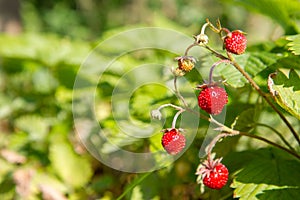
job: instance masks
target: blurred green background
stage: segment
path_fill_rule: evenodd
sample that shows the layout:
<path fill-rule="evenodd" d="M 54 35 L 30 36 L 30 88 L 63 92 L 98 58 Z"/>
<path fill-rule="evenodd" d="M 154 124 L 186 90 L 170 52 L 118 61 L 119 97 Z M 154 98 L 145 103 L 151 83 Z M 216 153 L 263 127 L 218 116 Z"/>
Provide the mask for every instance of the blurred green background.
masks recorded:
<path fill-rule="evenodd" d="M 231 30 L 240 29 L 248 33 L 249 49 L 274 47 L 273 42 L 285 34 L 294 34 L 298 32 L 297 27 L 293 22 L 289 23 L 290 16 L 286 16 L 286 10 L 291 11 L 293 15 L 290 19 L 298 19 L 300 12 L 291 9 L 279 10 L 285 8 L 281 1 L 274 1 L 274 10 L 265 12 L 262 8 L 268 5 L 268 1 L 259 1 L 258 6 L 251 1 L 217 0 L 109 0 L 54 0 L 50 1 L 28 0 L 24 1 L 10 0 L 0 0 L 0 84 L 0 200 L 13 199 L 115 199 L 124 193 L 125 199 L 222 199 L 232 199 L 232 190 L 228 187 L 221 191 L 200 194 L 194 173 L 199 162 L 198 153 L 204 135 L 199 134 L 193 144 L 181 158 L 167 168 L 146 175 L 120 172 L 102 164 L 88 153 L 75 133 L 72 112 L 73 87 L 78 69 L 93 48 L 109 37 L 122 31 L 140 27 L 156 27 L 167 28 L 181 32 L 191 37 L 199 32 L 207 17 L 213 22 L 219 17 L 223 26 Z M 122 71 L 107 70 L 102 81 L 98 83 L 97 94 L 98 103 L 96 107 L 97 118 L 101 127 L 114 137 L 118 134 L 111 111 L 110 98 L 117 80 L 122 76 L 122 72 L 127 72 L 131 70 L 130 66 L 153 62 L 176 66 L 172 59 L 177 56 L 171 53 L 157 50 L 149 52 L 135 53 L 122 57 L 120 61 Z M 149 109 L 168 102 L 178 103 L 177 99 L 164 87 L 152 85 L 138 88 L 130 100 L 130 113 L 135 120 L 143 124 L 150 123 Z M 248 92 L 249 88 L 245 86 L 239 90 L 228 91 L 232 94 L 231 106 L 239 102 L 239 108 L 229 106 L 230 114 L 227 120 L 232 122 L 236 114 L 256 103 L 253 99 L 258 96 L 247 95 L 248 99 L 240 98 L 239 94 Z M 161 149 L 159 133 L 148 140 L 138 141 L 129 141 L 125 138 L 117 144 L 131 151 L 142 152 L 146 149 Z M 226 144 L 220 147 L 221 156 L 235 148 L 236 143 L 231 141 L 233 146 Z M 194 85 L 201 83 L 202 79 L 195 73 L 186 77 Z M 166 110 L 166 124 L 169 126 L 173 110 Z M 208 124 L 204 122 L 199 125 L 198 133 L 205 132 Z M 245 141 L 240 149 L 252 146 Z M 212 45 L 221 49 L 219 43 L 212 41 Z M 95 81 L 85 77 L 87 83 Z M 193 90 L 186 88 L 189 93 L 194 94 Z M 171 75 L 165 79 L 172 80 Z M 269 122 L 279 125 L 276 121 Z"/>

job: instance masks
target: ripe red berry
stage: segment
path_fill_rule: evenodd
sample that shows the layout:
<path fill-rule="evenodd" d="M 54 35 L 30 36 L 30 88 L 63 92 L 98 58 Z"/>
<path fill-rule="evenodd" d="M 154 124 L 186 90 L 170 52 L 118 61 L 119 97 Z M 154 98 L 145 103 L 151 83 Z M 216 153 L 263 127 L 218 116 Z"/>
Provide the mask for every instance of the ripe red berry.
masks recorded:
<path fill-rule="evenodd" d="M 207 169 L 209 170 L 209 173 L 203 175 L 203 184 L 208 187 L 214 189 L 220 189 L 226 185 L 228 178 L 228 174 L 229 174 L 228 170 L 225 165 L 224 165 L 221 163 L 219 163 L 211 169 Z"/>
<path fill-rule="evenodd" d="M 200 108 L 204 110 L 208 113 L 213 115 L 217 115 L 221 113 L 224 107 L 228 102 L 228 96 L 225 90 L 225 89 L 222 88 L 218 86 L 205 86 L 198 96 L 198 104 Z"/>
<path fill-rule="evenodd" d="M 175 129 L 169 129 L 171 130 L 166 129 L 162 138 L 162 145 L 167 152 L 172 155 L 175 155 L 181 152 L 185 146 L 185 142 L 186 142 L 185 136 L 180 133 L 179 130 Z"/>
<path fill-rule="evenodd" d="M 224 39 L 224 48 L 229 52 L 236 54 L 243 54 L 245 51 L 247 43 L 247 40 L 243 32 L 238 30 L 234 30 L 236 31 L 229 32 L 225 38 Z"/>
<path fill-rule="evenodd" d="M 199 165 L 197 169 L 196 175 L 198 175 L 197 182 L 202 185 L 203 184 L 208 187 L 214 189 L 220 189 L 225 186 L 228 180 L 228 175 L 229 173 L 227 167 L 221 163 L 222 158 L 221 158 L 214 160 L 209 158 Z"/>

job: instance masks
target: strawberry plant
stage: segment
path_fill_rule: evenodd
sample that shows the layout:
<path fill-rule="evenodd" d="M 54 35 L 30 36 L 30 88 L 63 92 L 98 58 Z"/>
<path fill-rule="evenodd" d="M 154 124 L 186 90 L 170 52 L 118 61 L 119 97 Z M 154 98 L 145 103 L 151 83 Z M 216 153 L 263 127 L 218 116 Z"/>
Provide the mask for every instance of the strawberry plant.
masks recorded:
<path fill-rule="evenodd" d="M 206 187 L 219 190 L 225 186 L 229 180 L 229 185 L 234 189 L 233 197 L 243 199 L 260 199 L 259 195 L 265 195 L 269 198 L 282 190 L 285 190 L 278 199 L 285 199 L 289 196 L 296 196 L 300 194 L 300 184 L 281 183 L 280 179 L 283 175 L 280 171 L 272 175 L 267 184 L 263 181 L 267 176 L 263 174 L 266 169 L 267 164 L 260 165 L 261 160 L 249 157 L 249 164 L 241 163 L 240 168 L 234 170 L 228 169 L 225 164 L 221 163 L 222 157 L 216 159 L 214 158 L 217 154 L 213 151 L 216 144 L 226 137 L 247 137 L 254 140 L 259 140 L 270 145 L 270 150 L 265 149 L 264 152 L 268 151 L 273 155 L 275 160 L 279 159 L 278 149 L 281 153 L 289 155 L 289 158 L 282 162 L 290 162 L 289 167 L 291 170 L 298 166 L 300 157 L 299 150 L 300 141 L 298 133 L 284 112 L 286 110 L 297 117 L 299 113 L 297 110 L 299 99 L 297 98 L 298 92 L 296 83 L 300 80 L 297 72 L 291 69 L 287 78 L 280 70 L 280 68 L 276 68 L 275 72 L 269 73 L 268 78 L 264 84 L 268 86 L 268 92 L 263 90 L 253 77 L 263 70 L 262 63 L 275 63 L 272 58 L 264 57 L 254 57 L 258 55 L 247 55 L 248 59 L 245 63 L 239 57 L 246 53 L 247 41 L 245 33 L 239 30 L 230 31 L 222 26 L 220 20 L 214 25 L 207 19 L 199 34 L 194 37 L 194 42 L 186 48 L 184 55 L 174 59 L 178 62 L 178 67 L 172 70 L 174 77 L 174 83 L 175 93 L 181 102 L 182 106 L 170 104 L 165 104 L 152 112 L 152 117 L 160 119 L 162 114 L 160 112 L 161 109 L 169 106 L 177 110 L 172 123 L 172 129 L 165 131 L 162 144 L 167 152 L 171 154 L 177 154 L 183 147 L 183 145 L 177 145 L 174 139 L 165 140 L 165 136 L 173 131 L 175 135 L 178 134 L 174 128 L 179 115 L 185 112 L 197 115 L 202 119 L 204 119 L 213 124 L 216 134 L 205 148 L 205 156 L 201 158 L 195 175 L 198 175 L 197 182 L 200 186 L 201 193 L 205 192 Z M 213 57 L 217 58 L 211 66 L 208 75 L 208 80 L 195 87 L 199 91 L 198 96 L 198 106 L 207 113 L 195 111 L 187 102 L 178 89 L 178 79 L 191 73 L 197 63 L 196 58 L 189 54 L 192 48 L 200 46 L 210 52 Z M 228 81 L 233 79 L 233 74 L 225 74 L 232 65 L 240 75 L 234 75 L 246 80 L 249 84 L 257 93 L 257 102 L 258 106 L 253 106 L 251 110 L 246 110 L 236 117 L 231 126 L 228 126 L 218 119 L 218 115 L 226 115 L 224 109 L 230 97 L 224 88 L 238 88 L 238 84 Z M 287 141 L 281 132 L 278 131 L 266 124 L 257 122 L 257 115 L 263 115 L 261 110 L 266 107 L 277 115 L 286 126 L 294 142 Z M 205 34 L 208 27 L 220 37 L 219 43 L 224 46 L 225 52 L 219 52 L 209 46 L 209 36 Z M 275 132 L 280 138 L 282 142 L 277 142 L 271 141 L 268 137 L 269 130 Z M 264 134 L 256 135 L 258 125 L 270 129 Z M 222 70 L 219 75 L 219 80 L 214 80 L 214 73 L 219 66 L 222 66 Z M 166 144 L 170 141 L 176 144 L 170 149 L 166 148 Z M 278 60 L 283 59 L 283 56 L 272 54 L 274 60 Z M 228 160 L 232 160 L 232 155 L 227 155 Z M 224 75 L 227 79 L 221 79 Z M 257 178 L 256 176 L 257 170 L 259 173 Z M 290 104 L 292 100 L 295 104 Z M 271 186 L 272 182 L 275 186 Z M 267 162 L 272 162 L 272 159 Z"/>
<path fill-rule="evenodd" d="M 4 16 L 12 16 L 8 11 L 0 14 L 2 28 L 21 31 L 14 34 L 0 34 L 0 200 L 23 199 L 122 199 L 135 200 L 194 199 L 289 200 L 300 199 L 300 141 L 299 137 L 300 123 L 300 66 L 300 33 L 299 18 L 300 3 L 296 0 L 266 0 L 156 1 L 150 0 L 108 1 L 28 1 L 20 1 L 20 15 L 7 24 Z M 23 31 L 15 28 L 18 18 Z"/>

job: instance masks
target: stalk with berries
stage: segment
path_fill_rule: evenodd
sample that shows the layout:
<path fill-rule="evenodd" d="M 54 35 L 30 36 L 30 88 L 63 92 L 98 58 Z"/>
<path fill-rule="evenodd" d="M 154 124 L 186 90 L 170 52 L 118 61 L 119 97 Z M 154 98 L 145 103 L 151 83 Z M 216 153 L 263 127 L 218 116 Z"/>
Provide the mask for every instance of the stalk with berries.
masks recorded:
<path fill-rule="evenodd" d="M 217 115 L 225 115 L 226 106 L 229 101 L 229 96 L 226 91 L 226 80 L 214 80 L 214 73 L 216 68 L 221 64 L 231 65 L 237 69 L 266 102 L 280 117 L 291 131 L 296 138 L 295 131 L 291 125 L 280 111 L 274 104 L 267 94 L 265 94 L 250 76 L 238 63 L 234 58 L 245 53 L 247 46 L 246 34 L 240 30 L 236 30 L 230 31 L 229 29 L 222 27 L 218 20 L 215 27 L 208 19 L 202 27 L 201 31 L 198 35 L 194 36 L 194 42 L 187 47 L 183 55 L 175 58 L 178 66 L 172 70 L 174 77 L 174 91 L 177 96 L 183 105 L 182 107 L 171 104 L 166 104 L 161 106 L 156 110 L 152 111 L 152 117 L 160 119 L 161 115 L 160 110 L 169 106 L 178 111 L 173 117 L 172 127 L 167 127 L 163 130 L 162 139 L 162 145 L 167 153 L 174 156 L 180 154 L 185 150 L 186 140 L 185 136 L 189 131 L 183 131 L 185 127 L 176 127 L 176 122 L 180 114 L 184 112 L 190 112 L 199 116 L 199 117 L 208 121 L 216 127 L 214 131 L 218 132 L 205 148 L 205 157 L 200 159 L 200 163 L 196 171 L 197 179 L 197 183 L 201 185 L 201 192 L 206 187 L 219 190 L 226 186 L 229 179 L 229 174 L 230 170 L 222 163 L 222 157 L 215 158 L 216 154 L 212 151 L 217 143 L 223 138 L 238 135 L 245 136 L 263 141 L 280 149 L 285 151 L 298 158 L 300 157 L 296 152 L 273 142 L 265 138 L 240 131 L 229 127 L 217 120 Z M 209 71 L 208 80 L 198 84 L 195 88 L 199 91 L 197 101 L 200 111 L 196 113 L 189 105 L 178 89 L 177 84 L 177 79 L 191 72 L 195 67 L 197 60 L 193 56 L 189 55 L 189 51 L 194 47 L 201 47 L 209 52 L 219 60 L 212 64 Z M 215 33 L 219 35 L 224 52 L 220 53 L 209 46 L 209 37 L 204 33 L 208 27 Z"/>

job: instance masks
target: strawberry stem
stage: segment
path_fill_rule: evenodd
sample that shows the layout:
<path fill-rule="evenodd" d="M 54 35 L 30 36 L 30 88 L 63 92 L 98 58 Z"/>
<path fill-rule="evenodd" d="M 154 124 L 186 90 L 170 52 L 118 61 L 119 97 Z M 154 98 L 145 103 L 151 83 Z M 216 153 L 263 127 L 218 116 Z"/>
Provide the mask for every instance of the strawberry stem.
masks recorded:
<path fill-rule="evenodd" d="M 184 97 L 183 97 L 178 89 L 177 84 L 177 76 L 175 76 L 174 79 L 174 89 L 176 96 L 178 96 L 184 105 L 184 107 L 188 107 L 188 105 L 185 100 Z"/>
<path fill-rule="evenodd" d="M 219 126 L 218 130 L 222 130 L 222 133 L 221 133 L 214 138 L 207 147 L 206 150 L 206 151 L 208 158 L 211 156 L 211 152 L 217 142 L 222 138 L 229 136 L 234 136 L 238 135 L 250 137 L 267 143 L 284 151 L 285 151 L 300 160 L 300 155 L 298 154 L 294 151 L 282 146 L 263 137 L 256 135 L 244 132 L 239 132 L 241 131 L 234 130 L 220 123 L 211 117 L 210 120 L 213 124 L 214 123 Z"/>
<path fill-rule="evenodd" d="M 176 123 L 179 116 L 179 115 L 185 111 L 185 109 L 182 109 L 178 111 L 175 115 L 173 119 L 171 128 L 174 129 L 176 128 Z"/>
<path fill-rule="evenodd" d="M 207 22 L 202 26 L 200 34 L 205 34 L 205 30 L 206 28 L 210 23 Z"/>
<path fill-rule="evenodd" d="M 210 158 L 211 152 L 217 142 L 222 138 L 229 136 L 234 136 L 239 134 L 241 132 L 232 129 L 222 124 L 217 121 L 211 116 L 209 121 L 219 126 L 217 129 L 222 131 L 223 132 L 219 134 L 210 142 L 211 143 L 207 146 L 206 151 L 208 158 Z"/>
<path fill-rule="evenodd" d="M 232 32 L 230 31 L 226 28 L 221 28 L 220 32 L 221 31 L 226 32 L 226 34 L 228 34 Z"/>
<path fill-rule="evenodd" d="M 189 50 L 195 46 L 198 46 L 198 43 L 194 42 L 196 43 L 194 43 L 187 47 L 187 49 L 185 51 L 184 56 L 188 56 L 188 54 Z M 195 38 L 197 37 L 196 35 Z"/>
<path fill-rule="evenodd" d="M 228 63 L 232 64 L 248 81 L 253 88 L 258 92 L 260 96 L 262 96 L 265 100 L 270 106 L 279 116 L 287 126 L 298 143 L 300 146 L 300 138 L 299 136 L 292 126 L 283 114 L 272 102 L 269 98 L 267 94 L 263 92 L 253 79 L 247 74 L 235 60 L 231 53 L 227 52 L 227 54 L 228 58 L 221 54 L 209 47 L 210 46 L 205 45 L 204 47 L 210 51 L 217 57 L 221 58 L 222 60 L 226 60 L 230 61 Z"/>
<path fill-rule="evenodd" d="M 274 132 L 283 142 L 288 148 L 289 146 L 289 149 L 295 152 L 297 151 L 289 144 L 289 143 L 284 137 L 281 133 L 271 126 L 270 126 L 266 124 L 259 123 L 255 123 L 255 126 L 259 126 L 268 128 Z"/>
<path fill-rule="evenodd" d="M 174 105 L 169 103 L 170 104 L 164 104 L 160 106 L 160 107 L 155 110 L 156 111 L 160 113 L 160 110 L 166 107 L 171 107 L 177 110 L 179 111 L 175 114 L 173 119 L 171 128 L 175 128 L 176 127 L 176 123 L 179 116 L 179 115 L 185 111 L 186 111 L 185 109 L 179 106 Z"/>
<path fill-rule="evenodd" d="M 229 58 L 231 62 L 232 65 L 247 79 L 254 89 L 258 92 L 260 96 L 262 96 L 265 100 L 270 106 L 279 116 L 284 122 L 290 130 L 294 137 L 300 146 L 300 140 L 299 136 L 292 126 L 283 114 L 272 102 L 269 98 L 267 94 L 263 92 L 259 86 L 256 83 L 241 67 L 234 59 L 231 54 L 228 55 L 230 56 Z"/>
<path fill-rule="evenodd" d="M 280 145 L 265 138 L 260 136 L 244 132 L 240 132 L 241 137 L 242 136 L 245 136 L 257 139 L 261 141 L 265 142 L 282 150 L 285 151 L 300 160 L 300 155 L 293 151 Z"/>
<path fill-rule="evenodd" d="M 169 106 L 175 109 L 180 111 L 181 110 L 185 110 L 179 106 L 174 105 L 170 103 L 166 104 L 161 105 L 159 108 L 156 109 L 159 111 L 164 108 Z"/>
<path fill-rule="evenodd" d="M 210 70 L 209 77 L 209 84 L 213 83 L 213 71 L 217 65 L 221 64 L 222 63 L 228 63 L 232 62 L 227 59 L 223 59 L 223 60 L 218 61 L 213 64 Z"/>
<path fill-rule="evenodd" d="M 190 49 L 194 47 L 195 46 L 201 45 L 205 46 L 208 42 L 208 38 L 206 34 L 205 36 L 205 30 L 208 25 L 209 25 L 211 24 L 207 22 L 207 23 L 204 24 L 201 29 L 200 34 L 199 34 L 195 36 L 193 36 L 195 40 L 194 43 L 187 47 L 185 51 L 184 56 L 187 56 Z"/>

